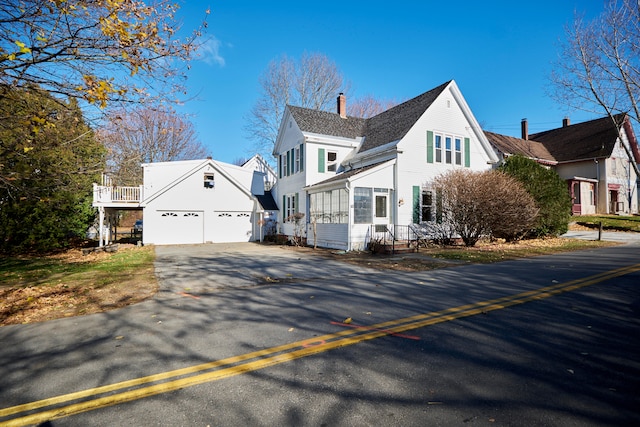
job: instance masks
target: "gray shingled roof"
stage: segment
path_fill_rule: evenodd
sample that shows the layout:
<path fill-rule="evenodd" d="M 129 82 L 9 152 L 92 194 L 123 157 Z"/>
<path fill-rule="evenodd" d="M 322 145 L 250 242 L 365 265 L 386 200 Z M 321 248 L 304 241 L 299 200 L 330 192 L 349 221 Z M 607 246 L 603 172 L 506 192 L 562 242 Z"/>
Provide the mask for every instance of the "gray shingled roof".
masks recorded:
<path fill-rule="evenodd" d="M 288 106 L 294 119 L 302 131 L 339 137 L 352 138 L 365 137 L 359 152 L 363 152 L 402 139 L 418 120 L 450 83 L 449 81 L 410 100 L 368 119 L 352 117 L 342 118 L 339 114 L 293 106 Z"/>
<path fill-rule="evenodd" d="M 529 138 L 542 143 L 556 160 L 560 162 L 595 158 L 608 157 L 612 154 L 613 149 L 618 138 L 618 133 L 609 116 L 603 118 L 589 121 L 546 131 L 530 135 Z M 617 125 L 621 127 L 626 115 L 619 114 L 615 116 Z"/>
<path fill-rule="evenodd" d="M 567 162 L 597 158 L 610 157 L 618 137 L 616 128 L 609 117 L 602 118 L 529 135 L 528 140 L 487 132 L 485 134 L 489 140 L 499 151 L 509 154 L 520 154 L 532 158 L 562 162 Z M 626 117 L 625 113 L 614 116 L 618 126 L 623 126 Z"/>

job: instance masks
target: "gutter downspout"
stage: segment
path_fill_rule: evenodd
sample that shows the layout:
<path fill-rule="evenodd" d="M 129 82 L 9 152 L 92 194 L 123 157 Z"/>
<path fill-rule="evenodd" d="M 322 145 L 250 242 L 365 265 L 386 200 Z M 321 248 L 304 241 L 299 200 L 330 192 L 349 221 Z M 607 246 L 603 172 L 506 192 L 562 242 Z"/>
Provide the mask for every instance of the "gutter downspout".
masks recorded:
<path fill-rule="evenodd" d="M 345 188 L 348 194 L 349 205 L 348 214 L 347 240 L 347 252 L 352 250 L 351 238 L 352 218 L 352 211 L 351 206 L 353 205 L 353 201 L 352 197 L 353 197 L 348 179 L 345 183 Z"/>

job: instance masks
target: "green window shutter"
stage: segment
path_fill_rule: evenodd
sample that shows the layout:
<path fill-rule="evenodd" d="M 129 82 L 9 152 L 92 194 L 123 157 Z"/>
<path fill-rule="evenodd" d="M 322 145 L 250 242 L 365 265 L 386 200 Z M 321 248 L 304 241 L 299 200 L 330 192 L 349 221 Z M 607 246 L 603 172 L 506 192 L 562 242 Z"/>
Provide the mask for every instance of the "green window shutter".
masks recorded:
<path fill-rule="evenodd" d="M 323 173 L 325 172 L 325 149 L 319 147 L 318 152 L 318 172 Z"/>
<path fill-rule="evenodd" d="M 299 193 L 296 193 L 295 198 L 295 213 L 299 213 L 299 208 L 300 202 L 299 197 Z"/>
<path fill-rule="evenodd" d="M 433 136 L 434 136 L 432 131 L 427 131 L 427 163 L 433 163 L 433 153 L 434 149 L 433 142 Z"/>
<path fill-rule="evenodd" d="M 301 172 L 304 171 L 304 144 L 300 144 L 300 170 Z"/>
<path fill-rule="evenodd" d="M 290 151 L 287 151 L 286 156 L 286 176 L 289 176 L 291 171 L 290 167 L 291 159 Z"/>
<path fill-rule="evenodd" d="M 468 138 L 464 138 L 464 166 L 466 167 L 470 167 L 470 139 Z"/>
<path fill-rule="evenodd" d="M 414 222 L 416 224 L 420 222 L 420 198 L 421 194 L 420 187 L 418 186 L 413 186 L 413 224 Z"/>
<path fill-rule="evenodd" d="M 287 209 L 286 205 L 287 199 L 286 195 L 283 195 L 282 210 L 281 208 L 282 214 L 282 222 L 284 223 L 286 220 L 286 215 Z"/>

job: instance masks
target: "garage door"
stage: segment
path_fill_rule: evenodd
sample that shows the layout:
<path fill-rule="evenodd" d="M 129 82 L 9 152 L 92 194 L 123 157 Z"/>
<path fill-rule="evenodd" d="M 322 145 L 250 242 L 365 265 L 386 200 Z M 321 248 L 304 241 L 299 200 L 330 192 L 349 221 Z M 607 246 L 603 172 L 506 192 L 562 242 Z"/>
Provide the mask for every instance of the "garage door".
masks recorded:
<path fill-rule="evenodd" d="M 202 211 L 158 211 L 160 228 L 157 238 L 160 244 L 195 244 L 204 242 L 204 216 Z"/>
<path fill-rule="evenodd" d="M 214 231 L 213 229 L 214 242 L 245 242 L 251 240 L 252 234 L 251 212 L 216 211 L 214 214 Z"/>

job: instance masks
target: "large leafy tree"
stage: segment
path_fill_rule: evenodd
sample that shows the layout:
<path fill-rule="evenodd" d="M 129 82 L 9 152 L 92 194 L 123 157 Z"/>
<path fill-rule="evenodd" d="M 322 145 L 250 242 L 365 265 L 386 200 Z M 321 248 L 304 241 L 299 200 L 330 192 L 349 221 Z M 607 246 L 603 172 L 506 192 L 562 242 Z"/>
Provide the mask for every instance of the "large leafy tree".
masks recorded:
<path fill-rule="evenodd" d="M 86 123 L 76 100 L 62 101 L 37 88 L 16 89 L 1 84 L 0 89 L 0 252 L 48 251 L 68 246 L 71 237 L 81 235 L 93 219 L 94 214 L 91 204 L 91 195 L 92 182 L 96 181 L 104 167 L 104 148 L 95 140 L 93 132 Z"/>
<path fill-rule="evenodd" d="M 103 107 L 112 102 L 141 102 L 159 98 L 170 99 L 181 90 L 186 64 L 196 50 L 201 28 L 195 30 L 191 36 L 181 38 L 177 36 L 180 26 L 176 16 L 179 7 L 176 2 L 160 0 L 143 1 L 123 0 L 0 0 L 0 83 L 16 87 L 37 86 L 52 93 L 85 100 Z"/>
<path fill-rule="evenodd" d="M 554 89 L 552 95 L 561 102 L 571 107 L 609 116 L 614 127 L 620 131 L 615 115 L 626 112 L 635 124 L 640 124 L 640 3 L 636 0 L 606 0 L 603 13 L 592 20 L 586 20 L 578 15 L 572 24 L 566 28 L 566 38 L 561 47 L 560 55 L 551 77 Z M 627 144 L 622 144 L 636 174 L 640 174 L 631 149 Z"/>
<path fill-rule="evenodd" d="M 562 235 L 568 230 L 568 225 L 571 213 L 571 200 L 566 182 L 560 178 L 555 171 L 545 168 L 534 161 L 523 156 L 517 155 L 509 157 L 500 168 L 501 171 L 512 176 L 521 182 L 534 199 L 539 210 L 537 219 L 530 231 L 531 236 L 540 237 L 550 235 Z"/>

